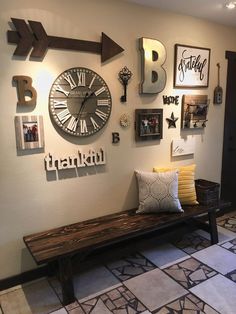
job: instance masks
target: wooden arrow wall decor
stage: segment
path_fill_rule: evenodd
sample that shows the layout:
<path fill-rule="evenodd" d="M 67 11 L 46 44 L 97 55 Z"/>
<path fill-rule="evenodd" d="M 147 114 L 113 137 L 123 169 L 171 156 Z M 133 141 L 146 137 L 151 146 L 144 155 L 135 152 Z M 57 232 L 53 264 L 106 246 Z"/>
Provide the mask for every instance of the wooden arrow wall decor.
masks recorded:
<path fill-rule="evenodd" d="M 37 58 L 43 58 L 46 53 L 48 48 L 51 48 L 80 51 L 96 53 L 101 55 L 101 62 L 104 62 L 125 50 L 117 44 L 103 32 L 102 35 L 101 42 L 97 42 L 53 36 L 49 36 L 40 22 L 34 21 L 29 21 L 29 27 L 25 21 L 26 20 L 15 18 L 11 18 L 16 30 L 12 31 L 13 30 L 7 30 L 7 38 L 9 43 L 12 43 L 17 45 L 13 55 L 18 56 L 27 56 L 30 52 L 30 57 Z M 34 49 L 31 51 L 32 47 Z"/>

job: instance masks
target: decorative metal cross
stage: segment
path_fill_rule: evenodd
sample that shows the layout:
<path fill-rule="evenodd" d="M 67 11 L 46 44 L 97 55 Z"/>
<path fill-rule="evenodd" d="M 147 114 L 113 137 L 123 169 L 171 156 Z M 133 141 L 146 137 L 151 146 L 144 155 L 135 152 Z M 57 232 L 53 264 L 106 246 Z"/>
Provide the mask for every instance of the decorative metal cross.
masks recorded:
<path fill-rule="evenodd" d="M 122 95 L 120 99 L 122 103 L 127 101 L 127 88 L 128 82 L 130 79 L 132 75 L 132 72 L 125 66 L 119 73 L 119 81 L 123 84 L 124 90 L 124 95 Z"/>

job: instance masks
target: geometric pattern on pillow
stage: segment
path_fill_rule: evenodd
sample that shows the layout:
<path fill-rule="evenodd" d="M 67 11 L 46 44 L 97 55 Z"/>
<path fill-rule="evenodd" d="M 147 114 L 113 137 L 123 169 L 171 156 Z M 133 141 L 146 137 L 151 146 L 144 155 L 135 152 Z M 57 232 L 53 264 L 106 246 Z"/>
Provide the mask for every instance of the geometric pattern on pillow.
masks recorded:
<path fill-rule="evenodd" d="M 182 205 L 193 205 L 198 204 L 197 199 L 195 185 L 195 170 L 196 166 L 197 165 L 194 164 L 186 166 L 181 166 L 175 169 L 179 171 L 178 184 L 178 196 L 180 201 Z M 156 167 L 152 170 L 155 172 L 164 172 L 169 171 L 174 169 L 172 168 L 158 168 Z"/>
<path fill-rule="evenodd" d="M 160 173 L 148 172 L 136 171 L 135 170 L 138 184 L 139 198 L 139 205 L 137 213 L 154 213 L 166 211 L 173 212 L 183 212 L 180 202 L 178 198 L 178 170 L 174 170 Z"/>

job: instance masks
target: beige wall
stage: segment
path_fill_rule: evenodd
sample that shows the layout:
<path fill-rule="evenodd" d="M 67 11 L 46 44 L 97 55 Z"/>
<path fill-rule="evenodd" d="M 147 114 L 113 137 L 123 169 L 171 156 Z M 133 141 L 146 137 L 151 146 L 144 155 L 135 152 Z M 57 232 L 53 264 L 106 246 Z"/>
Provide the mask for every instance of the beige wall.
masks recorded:
<path fill-rule="evenodd" d="M 170 149 L 172 139 L 183 137 L 186 133 L 180 131 L 180 119 L 176 129 L 169 129 L 165 119 L 174 111 L 175 116 L 181 117 L 181 106 L 163 106 L 162 95 L 182 95 L 186 93 L 207 93 L 211 101 L 216 83 L 217 61 L 222 65 L 221 84 L 225 92 L 226 61 L 225 50 L 236 50 L 236 30 L 185 16 L 171 14 L 119 1 L 105 0 L 69 0 L 65 1 L 51 0 L 32 1 L 26 0 L 1 0 L 0 27 L 1 31 L 0 36 L 0 102 L 1 106 L 0 125 L 0 141 L 1 145 L 0 164 L 0 279 L 25 271 L 35 266 L 24 245 L 22 237 L 28 234 L 50 228 L 137 206 L 137 192 L 133 169 L 151 170 L 154 165 L 161 166 L 197 163 L 196 176 L 220 182 L 224 111 L 224 104 L 217 106 L 210 104 L 207 128 L 201 131 L 187 132 L 188 136 L 194 136 L 196 140 L 196 153 L 193 157 L 171 160 Z M 111 92 L 113 101 L 112 113 L 108 125 L 98 135 L 83 140 L 59 135 L 51 123 L 48 111 L 48 96 L 51 84 L 60 73 L 69 68 L 79 66 L 88 67 L 99 73 L 107 82 Z M 71 52 L 49 50 L 42 62 L 36 62 L 12 57 L 15 46 L 7 43 L 6 35 L 11 17 L 40 21 L 49 35 L 77 38 L 97 41 L 102 31 L 112 38 L 125 49 L 124 53 L 116 57 L 111 61 L 101 65 L 99 56 L 87 53 Z M 209 88 L 202 90 L 173 90 L 173 73 L 174 45 L 177 43 L 211 48 L 211 60 Z M 138 89 L 140 78 L 140 58 L 137 41 L 141 36 L 160 40 L 165 45 L 167 52 L 167 59 L 164 67 L 167 73 L 167 82 L 165 90 L 157 96 L 139 96 Z M 66 171 L 57 178 L 51 173 L 47 174 L 44 168 L 44 156 L 50 152 L 63 156 L 74 154 L 79 149 L 98 148 L 102 146 L 107 152 L 107 163 L 105 167 L 79 172 L 79 176 L 74 176 L 70 171 Z M 15 114 L 42 114 L 44 119 L 45 143 L 45 152 L 22 154 L 16 152 L 14 118 Z M 136 143 L 134 139 L 134 112 L 136 108 L 164 108 L 163 138 L 160 142 Z M 27 110 L 16 107 L 17 96 L 15 87 L 11 85 L 13 75 L 26 75 L 31 76 L 38 93 L 37 107 Z M 122 104 L 119 99 L 123 89 L 117 79 L 118 72 L 126 65 L 134 73 L 128 89 L 128 103 Z M 132 126 L 128 129 L 122 129 L 118 123 L 121 113 L 128 113 L 132 118 Z M 111 133 L 115 131 L 120 132 L 121 142 L 117 145 L 111 144 Z"/>

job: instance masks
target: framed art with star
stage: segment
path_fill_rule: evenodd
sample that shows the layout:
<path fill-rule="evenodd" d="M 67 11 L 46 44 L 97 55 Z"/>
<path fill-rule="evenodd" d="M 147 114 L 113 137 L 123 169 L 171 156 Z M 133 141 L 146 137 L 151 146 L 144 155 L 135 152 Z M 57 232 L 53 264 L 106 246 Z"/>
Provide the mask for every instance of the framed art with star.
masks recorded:
<path fill-rule="evenodd" d="M 154 140 L 158 139 L 162 139 L 163 117 L 163 110 L 161 109 L 136 109 L 135 112 L 135 123 L 136 137 L 136 141 Z"/>

